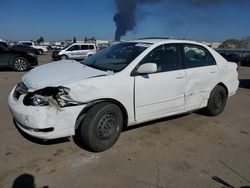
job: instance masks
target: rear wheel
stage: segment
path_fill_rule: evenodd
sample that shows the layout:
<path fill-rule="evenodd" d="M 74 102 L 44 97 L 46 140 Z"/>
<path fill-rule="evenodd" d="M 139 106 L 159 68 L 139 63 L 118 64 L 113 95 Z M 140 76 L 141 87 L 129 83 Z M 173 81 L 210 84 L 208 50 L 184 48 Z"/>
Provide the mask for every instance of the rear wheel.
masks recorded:
<path fill-rule="evenodd" d="M 90 109 L 86 114 L 86 115 L 82 121 L 80 129 L 80 135 L 84 145 L 89 149 L 92 151 L 96 152 L 100 152 L 106 150 L 114 145 L 118 139 L 122 129 L 123 123 L 123 115 L 121 109 L 116 105 L 112 103 L 104 102 L 105 103 L 101 103 L 97 104 Z"/>
<path fill-rule="evenodd" d="M 227 98 L 227 93 L 225 88 L 219 85 L 217 85 L 212 91 L 209 98 L 207 107 L 205 109 L 206 114 L 210 115 L 211 116 L 215 116 L 220 114 L 224 109 L 226 104 Z"/>
<path fill-rule="evenodd" d="M 30 64 L 27 59 L 26 59 L 22 57 L 18 57 L 14 58 L 14 59 L 12 63 L 13 69 L 16 71 L 26 71 L 30 68 Z"/>

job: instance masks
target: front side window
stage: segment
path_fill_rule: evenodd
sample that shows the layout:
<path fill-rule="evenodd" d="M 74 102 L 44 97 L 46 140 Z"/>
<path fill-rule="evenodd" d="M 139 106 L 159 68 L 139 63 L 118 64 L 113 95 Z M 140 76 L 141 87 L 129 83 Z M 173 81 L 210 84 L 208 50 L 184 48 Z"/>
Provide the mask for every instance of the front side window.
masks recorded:
<path fill-rule="evenodd" d="M 108 70 L 116 72 L 120 71 L 126 67 L 138 56 L 146 49 L 152 45 L 153 44 L 146 43 L 130 42 L 126 42 L 124 43 L 120 43 L 109 47 L 104 49 L 82 61 L 81 63 L 94 68 L 106 71 Z"/>
<path fill-rule="evenodd" d="M 71 51 L 80 50 L 80 46 L 78 45 L 74 45 L 70 47 L 69 48 L 67 51 Z"/>
<path fill-rule="evenodd" d="M 179 47 L 175 44 L 165 44 L 167 45 L 162 45 L 158 47 L 157 47 L 153 50 L 144 58 L 140 64 L 149 63 L 155 63 L 157 66 L 157 72 L 161 72 L 177 70 L 181 69 L 181 59 Z"/>
<path fill-rule="evenodd" d="M 32 43 L 27 42 L 23 42 L 22 44 L 28 46 L 32 46 Z"/>
<path fill-rule="evenodd" d="M 184 51 L 184 59 L 185 67 L 188 68 L 192 68 L 204 66 L 215 65 L 216 63 L 214 59 L 210 53 L 204 48 L 200 46 L 196 45 L 186 44 L 187 45 L 183 45 Z"/>

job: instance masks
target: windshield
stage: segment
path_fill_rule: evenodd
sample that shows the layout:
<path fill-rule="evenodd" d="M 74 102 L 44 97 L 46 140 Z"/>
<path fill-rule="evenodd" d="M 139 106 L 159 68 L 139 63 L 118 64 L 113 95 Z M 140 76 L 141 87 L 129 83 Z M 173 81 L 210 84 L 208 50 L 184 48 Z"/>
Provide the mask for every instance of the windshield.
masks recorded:
<path fill-rule="evenodd" d="M 114 72 L 118 72 L 125 68 L 127 66 L 139 55 L 146 49 L 150 46 L 152 45 L 148 43 L 128 42 L 130 43 L 120 43 L 109 47 L 101 51 L 81 62 L 82 64 L 101 70 L 107 71 L 109 70 Z"/>
<path fill-rule="evenodd" d="M 67 45 L 60 50 L 64 50 L 70 46 L 71 45 Z"/>

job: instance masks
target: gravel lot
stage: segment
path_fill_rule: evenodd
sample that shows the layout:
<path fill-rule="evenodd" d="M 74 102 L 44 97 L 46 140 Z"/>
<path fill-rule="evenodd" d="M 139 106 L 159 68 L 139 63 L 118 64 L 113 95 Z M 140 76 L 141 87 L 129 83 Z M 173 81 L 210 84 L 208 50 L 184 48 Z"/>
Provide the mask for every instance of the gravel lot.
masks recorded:
<path fill-rule="evenodd" d="M 241 86 L 236 95 L 229 100 L 224 113 L 217 117 L 208 117 L 195 113 L 184 115 L 178 117 L 168 118 L 134 127 L 127 131 L 123 132 L 114 147 L 102 153 L 91 153 L 79 147 L 72 138 L 40 143 L 24 138 L 17 130 L 14 125 L 7 104 L 7 98 L 11 90 L 24 73 L 18 73 L 5 69 L 0 69 L 0 143 L 0 188 L 19 187 L 33 187 L 28 185 L 33 183 L 38 187 L 60 188 L 67 187 L 105 187 L 109 188 L 126 187 L 149 187 L 180 188 L 184 187 L 193 188 L 218 188 L 222 186 L 210 178 L 216 176 L 237 187 L 250 184 L 250 67 L 240 67 L 240 73 Z M 39 56 L 39 64 L 51 63 L 51 54 Z"/>

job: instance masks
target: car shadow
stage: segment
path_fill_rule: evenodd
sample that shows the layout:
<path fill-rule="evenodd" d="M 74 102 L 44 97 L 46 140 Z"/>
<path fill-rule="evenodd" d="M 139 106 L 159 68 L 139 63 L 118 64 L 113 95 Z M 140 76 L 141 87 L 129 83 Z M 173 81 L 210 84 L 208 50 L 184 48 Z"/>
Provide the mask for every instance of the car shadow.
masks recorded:
<path fill-rule="evenodd" d="M 17 72 L 12 69 L 13 68 L 8 67 L 0 67 L 0 72 Z M 24 73 L 29 71 L 33 69 L 35 67 L 31 67 L 26 71 L 22 71 L 20 72 L 24 72 Z"/>
<path fill-rule="evenodd" d="M 0 72 L 14 72 L 14 70 L 8 67 L 1 67 L 0 70 Z"/>
<path fill-rule="evenodd" d="M 239 87 L 241 88 L 250 89 L 250 79 L 242 79 L 238 80 L 240 81 Z"/>
<path fill-rule="evenodd" d="M 150 121 L 143 123 L 142 123 L 135 125 L 124 127 L 122 132 L 125 132 L 140 128 L 148 126 L 153 126 L 154 124 L 163 122 L 172 120 L 181 118 L 182 117 L 188 116 L 188 115 L 192 113 L 182 113 L 184 114 L 175 115 L 167 117 L 166 117 L 159 119 Z"/>
<path fill-rule="evenodd" d="M 171 120 L 176 119 L 189 115 L 191 113 L 184 113 L 186 114 L 177 115 L 169 117 L 167 117 L 151 121 L 144 123 L 139 124 L 130 126 L 128 127 L 124 127 L 122 131 L 123 132 L 132 131 L 132 130 L 148 126 L 152 126 L 156 123 L 158 123 Z M 76 145 L 80 148 L 90 152 L 94 152 L 88 149 L 83 143 L 81 139 L 80 130 L 81 127 L 79 126 L 80 127 L 76 130 L 76 134 L 73 136 L 73 140 Z"/>
<path fill-rule="evenodd" d="M 13 183 L 12 186 L 12 188 L 33 188 L 37 187 L 36 185 L 34 176 L 30 174 L 25 174 L 27 173 L 23 174 L 22 174 L 17 177 L 16 178 Z M 40 188 L 49 188 L 49 186 L 43 186 Z"/>
<path fill-rule="evenodd" d="M 45 140 L 33 137 L 29 135 L 20 129 L 14 120 L 13 118 L 13 123 L 20 134 L 27 140 L 33 143 L 35 143 L 41 145 L 54 145 L 63 143 L 70 142 L 70 139 L 67 137 L 57 139 Z"/>

